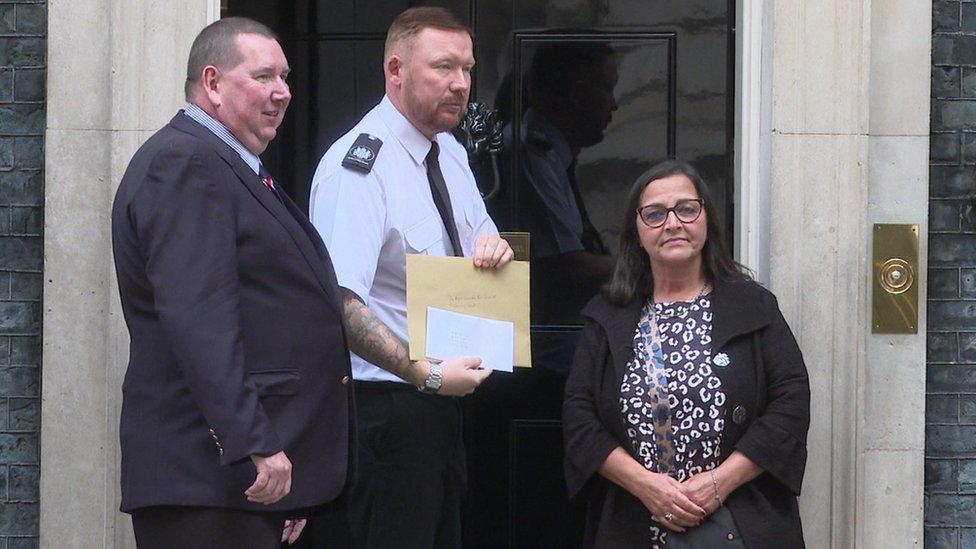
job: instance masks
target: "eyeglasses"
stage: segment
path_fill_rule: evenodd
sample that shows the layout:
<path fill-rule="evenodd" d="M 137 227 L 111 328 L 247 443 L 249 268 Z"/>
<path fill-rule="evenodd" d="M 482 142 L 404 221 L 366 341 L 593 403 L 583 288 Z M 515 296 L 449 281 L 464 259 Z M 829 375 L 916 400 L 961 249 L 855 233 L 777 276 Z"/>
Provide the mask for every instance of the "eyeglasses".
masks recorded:
<path fill-rule="evenodd" d="M 697 220 L 700 216 L 703 210 L 703 199 L 684 199 L 677 202 L 674 207 L 670 208 L 655 204 L 646 205 L 639 208 L 636 211 L 643 223 L 650 228 L 656 228 L 660 227 L 666 223 L 669 213 L 674 212 L 676 218 L 683 223 L 691 223 Z"/>

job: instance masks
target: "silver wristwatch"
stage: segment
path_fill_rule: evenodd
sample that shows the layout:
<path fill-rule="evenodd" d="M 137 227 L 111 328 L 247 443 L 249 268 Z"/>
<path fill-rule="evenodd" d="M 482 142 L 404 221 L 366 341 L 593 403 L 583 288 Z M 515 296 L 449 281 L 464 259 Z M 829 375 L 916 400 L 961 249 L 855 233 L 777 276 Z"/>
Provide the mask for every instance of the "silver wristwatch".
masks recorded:
<path fill-rule="evenodd" d="M 428 375 L 423 385 L 417 389 L 426 394 L 436 394 L 441 387 L 443 378 L 440 364 L 431 362 Z"/>

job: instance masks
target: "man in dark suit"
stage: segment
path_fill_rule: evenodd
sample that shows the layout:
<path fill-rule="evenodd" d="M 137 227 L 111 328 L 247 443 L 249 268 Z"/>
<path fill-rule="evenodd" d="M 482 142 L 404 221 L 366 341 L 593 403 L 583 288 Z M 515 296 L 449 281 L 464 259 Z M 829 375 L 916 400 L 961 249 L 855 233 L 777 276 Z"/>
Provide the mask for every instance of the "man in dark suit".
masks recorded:
<path fill-rule="evenodd" d="M 307 218 L 275 184 L 258 157 L 273 139 L 290 100 L 287 60 L 272 31 L 249 19 L 231 18 L 215 22 L 199 34 L 190 51 L 186 88 L 187 106 L 137 151 L 122 180 L 113 205 L 113 247 L 123 310 L 131 338 L 129 366 L 124 380 L 121 418 L 122 510 L 132 514 L 137 544 L 146 547 L 278 547 L 286 519 L 301 515 L 338 497 L 350 473 L 351 393 L 349 361 L 335 276 L 327 251 Z"/>

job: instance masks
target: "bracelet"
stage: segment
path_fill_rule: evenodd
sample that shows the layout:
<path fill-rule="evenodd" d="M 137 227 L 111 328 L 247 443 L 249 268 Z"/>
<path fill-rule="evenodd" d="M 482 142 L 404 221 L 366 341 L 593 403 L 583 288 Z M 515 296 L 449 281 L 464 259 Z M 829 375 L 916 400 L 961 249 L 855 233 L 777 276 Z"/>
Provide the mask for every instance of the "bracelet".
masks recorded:
<path fill-rule="evenodd" d="M 714 491 L 715 500 L 719 502 L 719 505 L 721 505 L 722 501 L 720 497 L 717 482 L 714 474 L 714 470 L 710 470 L 710 476 L 712 483 Z"/>

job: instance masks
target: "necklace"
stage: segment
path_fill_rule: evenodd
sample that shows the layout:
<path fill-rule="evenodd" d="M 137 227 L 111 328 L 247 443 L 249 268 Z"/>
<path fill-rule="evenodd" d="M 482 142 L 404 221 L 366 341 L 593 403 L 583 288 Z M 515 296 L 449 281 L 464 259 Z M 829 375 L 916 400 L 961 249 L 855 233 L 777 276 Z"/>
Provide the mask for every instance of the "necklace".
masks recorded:
<path fill-rule="evenodd" d="M 696 302 L 701 298 L 702 298 L 706 291 L 709 287 L 709 283 L 706 280 L 701 289 L 694 299 L 693 298 L 692 302 Z"/>
<path fill-rule="evenodd" d="M 667 302 L 658 302 L 652 298 L 655 303 L 670 303 L 689 302 L 693 303 L 698 301 L 706 292 L 709 287 L 708 280 L 703 285 L 700 290 L 695 297 L 689 300 L 675 300 Z"/>
<path fill-rule="evenodd" d="M 707 280 L 696 296 L 689 301 L 680 300 L 669 302 L 656 302 L 652 301 L 655 306 L 657 318 L 660 320 L 667 320 L 676 317 L 683 317 L 688 314 L 691 310 L 696 309 L 698 302 L 704 295 L 709 286 Z"/>

